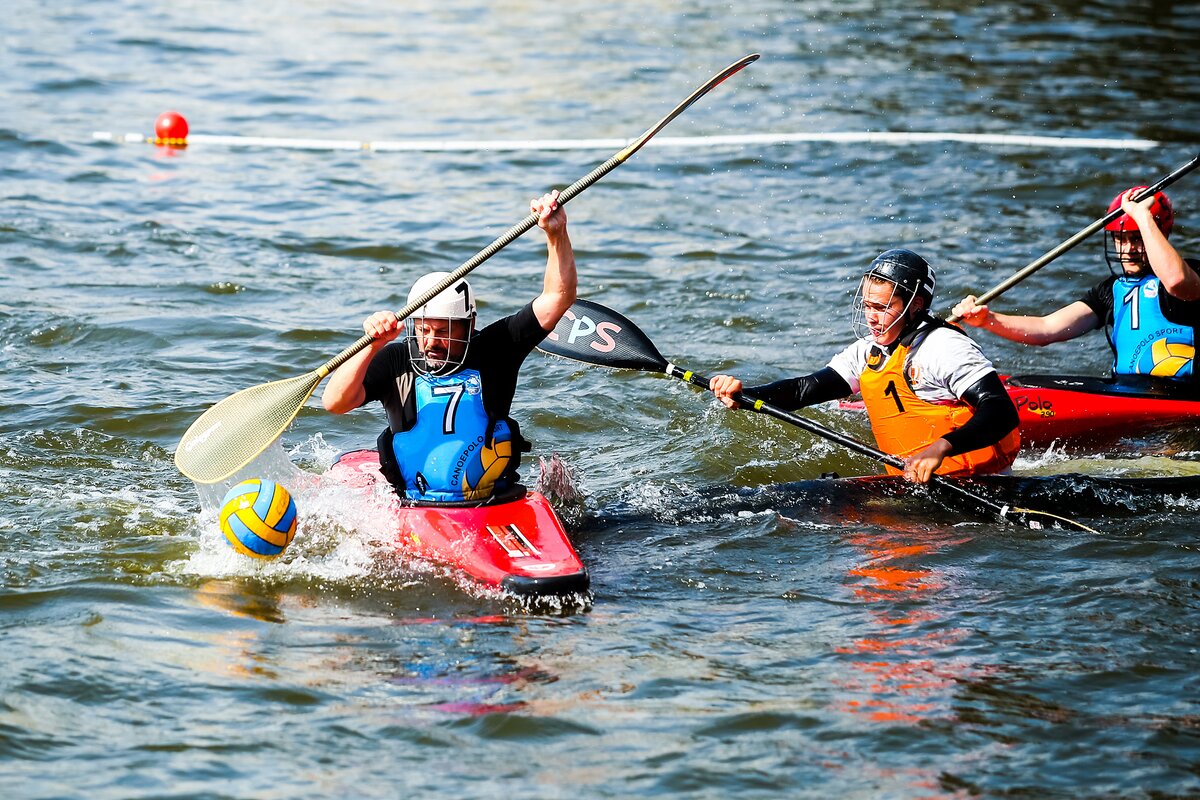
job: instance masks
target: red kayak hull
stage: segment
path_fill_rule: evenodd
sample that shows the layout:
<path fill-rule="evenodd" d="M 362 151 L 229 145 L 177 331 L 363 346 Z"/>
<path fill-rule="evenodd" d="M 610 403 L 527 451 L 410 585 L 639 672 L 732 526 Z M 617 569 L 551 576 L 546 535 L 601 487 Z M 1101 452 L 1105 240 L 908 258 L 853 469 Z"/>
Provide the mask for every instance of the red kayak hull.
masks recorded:
<path fill-rule="evenodd" d="M 514 500 L 481 506 L 407 505 L 392 493 L 381 500 L 374 490 L 375 484 L 386 483 L 379 471 L 378 453 L 372 449 L 344 453 L 327 473 L 325 477 L 363 491 L 374 502 L 385 506 L 392 522 L 396 546 L 409 555 L 457 569 L 483 585 L 524 596 L 556 596 L 585 593 L 589 587 L 589 577 L 554 510 L 544 496 L 536 492 L 518 493 Z"/>
<path fill-rule="evenodd" d="M 1023 441 L 1044 446 L 1056 441 L 1071 444 L 1085 444 L 1186 426 L 1192 429 L 1200 422 L 1200 395 L 1185 396 L 1183 391 L 1172 391 L 1173 386 L 1158 384 L 1120 384 L 1095 378 L 1079 377 L 1026 376 L 1022 377 L 1005 377 L 1005 385 L 1018 411 Z"/>
<path fill-rule="evenodd" d="M 1123 437 L 1147 434 L 1160 430 L 1183 429 L 1195 430 L 1200 421 L 1200 389 L 1161 382 L 1116 382 L 1091 377 L 1030 375 L 1017 377 L 1001 376 L 1018 412 L 1023 445 L 1044 447 L 1054 443 L 1072 446 L 1095 446 Z M 842 401 L 843 409 L 863 410 L 862 401 Z"/>

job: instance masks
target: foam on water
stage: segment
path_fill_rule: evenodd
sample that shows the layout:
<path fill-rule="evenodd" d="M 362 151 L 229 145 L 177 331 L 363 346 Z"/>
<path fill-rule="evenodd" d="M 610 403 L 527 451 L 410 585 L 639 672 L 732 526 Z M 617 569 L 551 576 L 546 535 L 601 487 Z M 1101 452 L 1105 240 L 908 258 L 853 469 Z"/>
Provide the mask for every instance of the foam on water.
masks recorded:
<path fill-rule="evenodd" d="M 1200 474 L 1200 461 L 1151 454 L 1129 457 L 1118 454 L 1081 456 L 1052 445 L 1040 453 L 1022 452 L 1014 465 L 1014 474 L 1037 476 L 1051 476 L 1075 473 L 1098 476 L 1129 477 L 1152 477 L 1167 476 L 1180 477 Z"/>

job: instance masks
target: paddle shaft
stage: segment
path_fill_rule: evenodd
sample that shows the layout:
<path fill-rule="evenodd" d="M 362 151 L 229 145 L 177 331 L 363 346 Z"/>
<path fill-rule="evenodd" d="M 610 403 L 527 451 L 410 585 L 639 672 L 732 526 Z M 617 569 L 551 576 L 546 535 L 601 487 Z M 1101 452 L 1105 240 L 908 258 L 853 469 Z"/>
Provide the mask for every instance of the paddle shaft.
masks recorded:
<path fill-rule="evenodd" d="M 563 205 L 598 181 L 637 152 L 656 134 L 698 100 L 718 85 L 760 57 L 759 54 L 748 54 L 719 72 L 631 143 L 586 175 L 559 192 L 558 203 Z M 461 265 L 425 293 L 410 302 L 396 314 L 398 319 L 405 319 L 537 224 L 539 214 L 531 212 L 528 216 L 507 230 L 486 247 Z M 318 381 L 372 343 L 374 337 L 366 334 L 317 370 Z"/>
<path fill-rule="evenodd" d="M 1078 232 L 977 298 L 976 303 L 982 306 L 997 297 L 1070 250 L 1125 212 L 1117 208 Z M 1200 166 L 1200 154 L 1188 162 L 1143 191 L 1135 198 L 1135 202 L 1140 202 L 1174 183 Z M 954 324 L 960 320 L 957 316 L 951 315 L 947 321 Z"/>
<path fill-rule="evenodd" d="M 225 479 L 251 462 L 278 438 L 299 412 L 320 382 L 333 371 L 370 346 L 374 339 L 370 334 L 364 336 L 318 368 L 295 378 L 269 382 L 240 391 L 213 405 L 192 424 L 181 439 L 175 453 L 175 464 L 183 474 L 200 483 L 214 483 Z M 565 203 L 593 184 L 636 152 L 660 130 L 695 102 L 725 80 L 759 58 L 759 54 L 749 54 L 715 75 L 635 140 L 598 167 L 560 192 L 558 202 Z M 406 318 L 538 223 L 538 214 L 531 213 L 477 254 L 395 314 L 399 319 Z"/>
<path fill-rule="evenodd" d="M 833 430 L 805 417 L 781 409 L 744 393 L 740 392 L 732 396 L 744 407 L 798 427 L 893 468 L 904 470 L 904 461 L 896 456 L 885 453 L 859 440 Z M 1002 521 L 1010 521 L 1015 518 L 1009 514 L 1010 507 L 993 501 L 935 474 L 931 478 L 931 483 L 972 502 L 989 511 Z M 710 382 L 708 377 L 669 363 L 664 368 L 664 374 L 707 390 Z"/>

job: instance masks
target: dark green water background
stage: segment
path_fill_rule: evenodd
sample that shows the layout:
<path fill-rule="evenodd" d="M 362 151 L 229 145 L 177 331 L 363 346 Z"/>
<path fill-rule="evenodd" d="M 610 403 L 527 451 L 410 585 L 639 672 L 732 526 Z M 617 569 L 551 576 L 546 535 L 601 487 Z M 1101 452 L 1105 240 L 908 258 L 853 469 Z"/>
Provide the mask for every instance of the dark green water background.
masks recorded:
<path fill-rule="evenodd" d="M 528 198 L 582 176 L 611 152 L 326 153 L 196 146 L 182 151 L 92 141 L 92 130 L 150 132 L 156 114 L 174 107 L 201 133 L 352 139 L 633 138 L 717 69 L 750 51 L 764 57 L 673 123 L 669 135 L 893 130 L 1158 139 L 1150 151 L 942 144 L 649 147 L 567 207 L 585 295 L 629 314 L 677 364 L 764 380 L 818 367 L 847 340 L 854 277 L 879 250 L 906 244 L 937 265 L 943 310 L 959 295 L 987 288 L 1099 216 L 1117 190 L 1159 177 L 1197 153 L 1199 11 L 1194 3 L 1071 3 L 641 2 L 45 3 L 15 0 L 0 20 L 0 795 L 11 798 L 314 797 L 1174 797 L 1200 794 L 1197 502 L 1087 515 L 1104 534 L 1018 530 L 962 517 L 919 500 L 844 513 L 815 500 L 740 504 L 726 489 L 871 470 L 871 464 L 769 420 L 722 413 L 691 388 L 640 374 L 611 374 L 532 356 L 514 410 L 541 455 L 561 454 L 589 498 L 570 526 L 595 584 L 592 604 L 549 614 L 482 594 L 394 554 L 359 507 L 334 492 L 301 497 L 301 535 L 280 563 L 252 564 L 231 554 L 170 456 L 182 432 L 209 404 L 247 386 L 312 370 L 358 337 L 368 312 L 400 306 L 419 273 L 457 266 L 526 214 Z M 311 402 L 282 441 L 295 464 L 319 472 L 341 450 L 372 443 L 383 419 L 376 410 L 334 419 Z M 515 310 L 539 291 L 545 246 L 535 230 L 473 273 L 485 320 Z M 1097 238 L 1010 292 L 998 307 L 1035 312 L 1074 298 L 1106 273 Z M 1045 351 L 983 339 L 1002 370 L 1103 374 L 1109 358 L 1099 333 Z M 1178 452 L 1117 450 L 1078 468 L 1157 475 L 1196 472 L 1195 441 Z M 1173 189 L 1180 249 L 1197 253 L 1200 178 Z M 1017 464 L 1022 472 L 1063 471 L 1066 455 L 1030 451 Z M 820 421 L 866 437 L 864 420 L 822 407 Z"/>

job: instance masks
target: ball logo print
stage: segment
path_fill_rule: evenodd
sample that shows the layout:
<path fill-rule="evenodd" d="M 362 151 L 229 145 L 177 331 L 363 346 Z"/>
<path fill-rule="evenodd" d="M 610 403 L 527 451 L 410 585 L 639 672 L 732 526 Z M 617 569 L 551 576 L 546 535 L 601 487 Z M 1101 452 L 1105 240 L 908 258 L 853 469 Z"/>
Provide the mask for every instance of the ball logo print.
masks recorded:
<path fill-rule="evenodd" d="M 1150 354 L 1151 366 L 1149 374 L 1157 376 L 1169 377 L 1177 375 L 1192 363 L 1195 353 L 1194 346 L 1178 343 L 1172 343 L 1162 338 L 1153 343 Z"/>
<path fill-rule="evenodd" d="M 282 486 L 268 480 L 251 479 L 235 485 L 224 497 L 219 515 L 219 525 L 229 545 L 241 554 L 256 558 L 269 559 L 281 555 L 294 537 L 297 525 L 297 507 L 289 492 Z"/>

